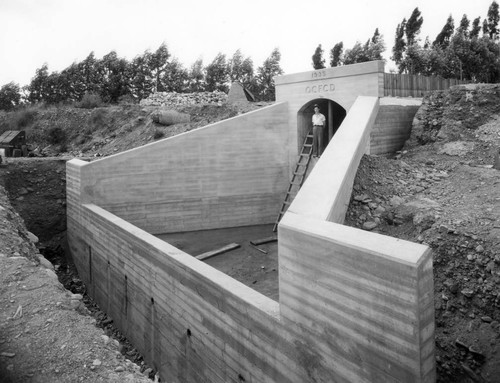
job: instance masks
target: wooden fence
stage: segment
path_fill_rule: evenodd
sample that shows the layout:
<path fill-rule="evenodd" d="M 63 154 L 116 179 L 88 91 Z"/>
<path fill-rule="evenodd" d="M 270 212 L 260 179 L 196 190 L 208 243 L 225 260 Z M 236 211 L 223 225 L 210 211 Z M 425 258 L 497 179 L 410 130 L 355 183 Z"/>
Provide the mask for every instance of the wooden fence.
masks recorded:
<path fill-rule="evenodd" d="M 446 79 L 439 77 L 430 77 L 418 75 L 384 73 L 384 96 L 401 97 L 423 97 L 428 93 L 435 90 L 444 90 L 454 85 L 464 84 L 468 82 L 455 79 Z"/>

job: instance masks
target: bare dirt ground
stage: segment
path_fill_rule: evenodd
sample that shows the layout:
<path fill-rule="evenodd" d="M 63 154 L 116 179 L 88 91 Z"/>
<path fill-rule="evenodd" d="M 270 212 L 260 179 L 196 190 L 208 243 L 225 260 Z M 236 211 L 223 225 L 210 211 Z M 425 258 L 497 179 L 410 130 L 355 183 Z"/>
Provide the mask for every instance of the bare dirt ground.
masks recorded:
<path fill-rule="evenodd" d="M 204 260 L 204 262 L 259 292 L 277 301 L 279 297 L 278 280 L 278 261 L 277 242 L 271 242 L 254 246 L 249 242 L 255 240 L 277 236 L 272 230 L 274 224 L 221 229 L 159 235 L 159 238 L 194 256 L 220 248 L 232 243 L 240 244 L 238 248 Z"/>
<path fill-rule="evenodd" d="M 436 357 L 439 382 L 500 382 L 500 171 L 492 168 L 500 143 L 500 86 L 485 86 L 477 89 L 460 87 L 450 92 L 438 92 L 426 98 L 416 117 L 411 139 L 401 153 L 388 157 L 364 156 L 358 171 L 345 224 L 429 245 L 433 249 L 436 327 Z M 65 206 L 64 159 L 18 159 L 0 167 L 0 180 L 7 190 L 8 198 L 0 191 L 0 232 L 2 244 L 0 251 L 0 373 L 15 382 L 58 382 L 111 380 L 117 381 L 155 375 L 148 370 L 137 353 L 112 326 L 112 321 L 91 302 L 70 261 L 64 257 Z M 233 242 L 245 244 L 242 248 L 206 261 L 216 267 L 226 267 L 227 273 L 273 297 L 277 274 L 273 265 L 272 244 L 260 247 L 269 251 L 269 257 L 248 246 L 247 240 L 261 237 L 260 232 L 250 233 L 249 238 L 220 231 L 218 239 L 206 234 L 213 242 L 194 243 L 187 237 L 173 235 L 167 240 L 193 255 Z M 168 134 L 189 130 L 192 126 L 155 127 L 144 108 L 123 117 L 117 108 L 101 116 L 106 121 L 120 121 L 108 136 L 105 129 L 95 129 L 90 140 L 79 146 L 73 141 L 66 145 L 67 153 L 91 157 L 110 154 L 153 140 L 153 132 L 157 128 Z M 37 249 L 53 262 L 58 278 L 70 291 L 63 290 L 53 276 L 38 264 Z M 208 110 L 208 117 L 200 109 L 196 124 L 216 120 L 217 110 Z M 133 123 L 135 139 L 129 138 L 123 127 Z M 35 248 L 25 227 L 41 239 Z M 51 118 L 45 111 L 42 125 Z M 70 118 L 72 112 L 66 111 L 63 119 Z M 238 112 L 226 110 L 226 117 Z M 136 367 L 124 357 L 138 363 Z M 87 121 L 79 115 L 80 123 Z"/>

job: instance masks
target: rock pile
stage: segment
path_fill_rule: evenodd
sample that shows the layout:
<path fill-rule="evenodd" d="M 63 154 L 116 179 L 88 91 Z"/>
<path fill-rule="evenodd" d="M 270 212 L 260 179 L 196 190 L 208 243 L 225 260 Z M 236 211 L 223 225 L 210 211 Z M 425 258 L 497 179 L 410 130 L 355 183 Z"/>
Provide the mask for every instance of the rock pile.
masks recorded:
<path fill-rule="evenodd" d="M 227 97 L 226 93 L 218 91 L 212 92 L 181 93 L 173 92 L 158 92 L 154 93 L 147 98 L 140 101 L 140 106 L 157 106 L 175 108 L 200 104 L 214 104 L 221 105 L 227 101 Z"/>

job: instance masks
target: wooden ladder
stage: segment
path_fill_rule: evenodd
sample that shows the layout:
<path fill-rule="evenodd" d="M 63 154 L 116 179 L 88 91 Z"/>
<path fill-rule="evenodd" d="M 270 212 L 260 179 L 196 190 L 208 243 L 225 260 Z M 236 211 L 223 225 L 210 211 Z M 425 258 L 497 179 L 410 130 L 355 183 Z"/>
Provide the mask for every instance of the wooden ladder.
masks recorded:
<path fill-rule="evenodd" d="M 293 172 L 292 177 L 279 213 L 272 231 L 276 232 L 279 222 L 292 202 L 293 199 L 300 189 L 304 181 L 310 161 L 313 147 L 313 139 L 312 128 L 306 136 L 297 163 Z"/>

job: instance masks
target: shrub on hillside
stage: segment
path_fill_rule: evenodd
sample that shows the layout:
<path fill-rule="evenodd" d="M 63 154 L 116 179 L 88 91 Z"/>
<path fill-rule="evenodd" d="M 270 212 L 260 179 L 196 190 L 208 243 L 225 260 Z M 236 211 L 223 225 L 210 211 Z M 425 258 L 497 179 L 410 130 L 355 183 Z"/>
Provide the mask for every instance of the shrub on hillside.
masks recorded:
<path fill-rule="evenodd" d="M 98 94 L 94 93 L 85 93 L 81 100 L 74 105 L 79 108 L 92 109 L 103 105 L 103 102 L 101 98 Z"/>
<path fill-rule="evenodd" d="M 158 129 L 155 129 L 153 135 L 153 137 L 155 140 L 163 138 L 165 135 L 165 134 L 162 130 Z"/>
<path fill-rule="evenodd" d="M 66 137 L 67 139 L 66 133 L 61 127 L 55 126 L 49 129 L 47 133 L 47 139 L 50 144 L 64 144 L 66 141 Z"/>
<path fill-rule="evenodd" d="M 120 105 L 124 105 L 137 104 L 137 100 L 131 95 L 130 94 L 126 94 L 121 96 L 118 98 L 118 104 Z"/>
<path fill-rule="evenodd" d="M 91 113 L 90 117 L 90 121 L 92 125 L 96 126 L 100 126 L 104 125 L 105 121 L 105 117 L 106 113 L 104 109 L 96 109 Z"/>

